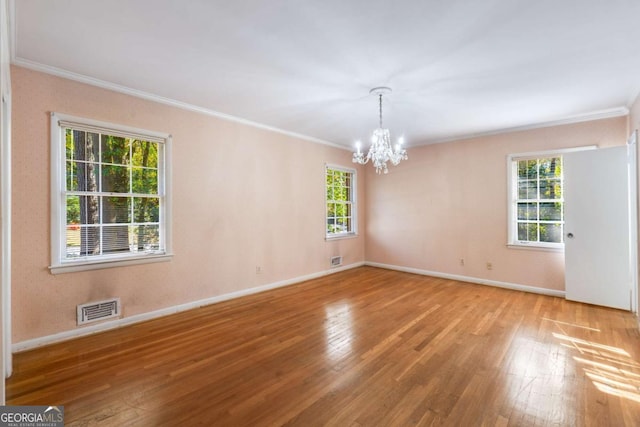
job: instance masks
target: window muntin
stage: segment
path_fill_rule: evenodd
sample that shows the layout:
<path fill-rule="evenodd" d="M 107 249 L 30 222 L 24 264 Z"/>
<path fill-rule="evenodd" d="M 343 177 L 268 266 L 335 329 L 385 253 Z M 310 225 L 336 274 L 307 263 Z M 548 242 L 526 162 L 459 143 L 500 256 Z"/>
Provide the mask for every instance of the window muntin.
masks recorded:
<path fill-rule="evenodd" d="M 562 247 L 563 243 L 564 213 L 563 176 L 562 155 L 548 155 L 534 158 L 512 158 L 512 224 L 514 228 L 512 232 L 511 243 L 516 244 L 552 247 Z"/>
<path fill-rule="evenodd" d="M 143 258 L 167 254 L 167 231 L 166 158 L 169 135 L 159 138 L 158 134 L 105 124 L 98 126 L 93 122 L 77 119 L 73 121 L 63 120 L 52 114 L 53 153 L 58 159 L 54 166 L 55 195 L 52 205 L 54 212 L 52 220 L 52 270 L 63 265 L 77 265 Z"/>
<path fill-rule="evenodd" d="M 331 166 L 326 166 L 326 233 L 327 237 L 337 237 L 355 234 L 356 230 L 355 217 L 355 170 Z"/>

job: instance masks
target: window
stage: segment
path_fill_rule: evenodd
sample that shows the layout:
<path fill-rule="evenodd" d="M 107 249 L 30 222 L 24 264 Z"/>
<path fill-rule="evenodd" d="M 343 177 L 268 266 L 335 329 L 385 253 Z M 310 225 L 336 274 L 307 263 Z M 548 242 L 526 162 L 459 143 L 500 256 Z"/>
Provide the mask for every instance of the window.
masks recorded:
<path fill-rule="evenodd" d="M 327 238 L 345 237 L 346 236 L 355 235 L 356 231 L 355 199 L 356 177 L 356 170 L 326 165 L 326 234 Z"/>
<path fill-rule="evenodd" d="M 510 198 L 510 214 L 509 243 L 513 245 L 559 248 L 563 247 L 564 208 L 563 179 L 563 162 L 562 155 L 556 152 L 530 156 L 516 157 L 511 155 L 509 161 L 511 179 Z"/>
<path fill-rule="evenodd" d="M 52 114 L 52 260 L 51 271 L 55 273 L 163 260 L 168 253 L 169 243 L 167 177 L 167 165 L 170 137 L 166 135 L 56 114 Z"/>

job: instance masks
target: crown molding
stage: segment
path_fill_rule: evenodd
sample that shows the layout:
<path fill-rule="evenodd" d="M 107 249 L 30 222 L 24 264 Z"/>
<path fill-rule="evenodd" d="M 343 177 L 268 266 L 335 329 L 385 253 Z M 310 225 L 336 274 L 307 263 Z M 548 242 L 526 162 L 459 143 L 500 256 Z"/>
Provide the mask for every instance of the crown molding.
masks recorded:
<path fill-rule="evenodd" d="M 614 108 L 596 111 L 583 114 L 569 116 L 556 120 L 535 123 L 483 132 L 467 134 L 428 141 L 422 144 L 414 144 L 413 147 L 424 145 L 443 143 L 470 139 L 489 136 L 537 129 L 578 123 L 625 116 L 629 115 L 629 108 L 624 106 Z"/>
<path fill-rule="evenodd" d="M 73 72 L 17 57 L 12 57 L 12 64 L 17 66 L 97 87 L 166 105 L 236 123 L 260 129 L 269 131 L 315 143 L 329 146 L 343 150 L 349 151 L 351 148 L 328 141 L 264 124 L 184 102 L 143 91 Z"/>
<path fill-rule="evenodd" d="M 146 92 L 62 69 L 45 65 L 40 63 L 13 56 L 12 51 L 12 64 L 25 68 L 124 94 L 174 107 L 265 130 L 315 143 L 329 146 L 351 152 L 351 148 L 321 139 L 282 129 L 184 102 Z M 629 108 L 624 106 L 565 117 L 561 119 L 487 131 L 437 139 L 414 144 L 408 146 L 413 147 L 457 141 L 502 134 L 577 123 L 625 116 L 629 114 Z M 635 101 L 635 97 L 631 102 Z"/>

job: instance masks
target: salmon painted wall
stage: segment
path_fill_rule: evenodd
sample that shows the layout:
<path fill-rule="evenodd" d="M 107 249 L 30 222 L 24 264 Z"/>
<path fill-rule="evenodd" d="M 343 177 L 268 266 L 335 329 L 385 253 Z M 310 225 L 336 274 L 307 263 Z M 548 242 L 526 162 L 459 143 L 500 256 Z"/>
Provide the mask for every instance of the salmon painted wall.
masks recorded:
<path fill-rule="evenodd" d="M 13 109 L 13 225 L 12 229 L 13 259 L 13 343 L 76 329 L 76 304 L 114 297 L 121 297 L 124 317 L 140 314 L 328 270 L 330 256 L 342 255 L 344 264 L 364 262 L 364 236 L 327 242 L 324 238 L 325 209 L 324 162 L 352 167 L 351 155 L 348 151 L 110 91 L 18 67 L 12 67 Z M 173 260 L 169 262 L 54 275 L 47 268 L 50 264 L 49 115 L 51 111 L 171 134 L 173 138 Z M 362 206 L 365 201 L 363 176 L 358 181 L 358 200 Z M 360 228 L 364 228 L 364 211 L 359 210 Z M 256 274 L 256 266 L 262 266 L 262 274 Z"/>
<path fill-rule="evenodd" d="M 560 252 L 507 248 L 507 155 L 513 154 L 590 145 L 603 147 L 626 144 L 627 116 L 594 121 L 501 134 L 408 149 L 409 160 L 390 170 L 388 175 L 378 175 L 369 167 L 366 172 L 367 185 L 366 190 L 366 261 L 435 272 L 555 290 L 564 290 L 564 255 Z M 492 270 L 487 269 L 487 262 L 492 263 Z"/>

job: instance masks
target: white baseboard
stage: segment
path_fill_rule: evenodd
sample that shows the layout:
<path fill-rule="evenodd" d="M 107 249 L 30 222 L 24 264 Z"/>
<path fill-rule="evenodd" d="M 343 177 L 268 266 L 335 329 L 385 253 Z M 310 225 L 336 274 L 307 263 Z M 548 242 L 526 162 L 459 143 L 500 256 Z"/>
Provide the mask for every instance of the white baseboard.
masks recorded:
<path fill-rule="evenodd" d="M 413 268 L 373 262 L 365 262 L 365 265 L 375 267 L 399 271 L 416 274 L 436 277 L 471 283 L 491 286 L 527 292 L 565 298 L 565 291 L 554 290 L 543 288 L 506 282 L 497 281 L 478 278 L 452 274 L 437 272 Z"/>
<path fill-rule="evenodd" d="M 39 347 L 122 327 L 128 325 L 145 321 L 241 297 L 299 283 L 332 274 L 366 265 L 374 267 L 448 279 L 503 288 L 564 298 L 566 292 L 530 286 L 444 273 L 394 265 L 371 262 L 359 262 L 351 264 L 260 286 L 187 303 L 111 321 L 62 332 L 55 334 L 14 343 L 11 348 L 13 353 L 25 351 Z"/>
<path fill-rule="evenodd" d="M 295 284 L 320 277 L 363 266 L 365 262 L 360 262 L 351 264 L 285 280 L 280 281 L 261 286 L 221 295 L 149 312 L 85 327 L 14 343 L 11 348 L 13 353 L 21 352 L 43 346 L 122 327 L 128 325 L 161 317 L 241 297 Z"/>

